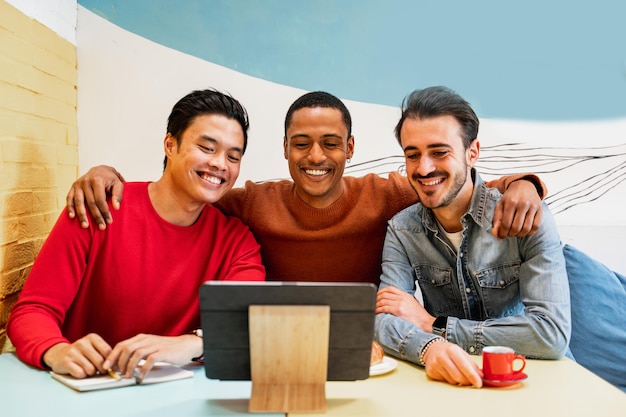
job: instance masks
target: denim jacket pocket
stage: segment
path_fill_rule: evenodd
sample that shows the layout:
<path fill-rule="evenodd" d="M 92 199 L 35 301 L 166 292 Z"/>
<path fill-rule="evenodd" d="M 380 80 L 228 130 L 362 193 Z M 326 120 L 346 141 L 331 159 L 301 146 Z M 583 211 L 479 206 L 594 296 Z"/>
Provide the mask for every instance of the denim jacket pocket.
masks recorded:
<path fill-rule="evenodd" d="M 520 273 L 520 262 L 516 262 L 508 264 L 501 265 L 477 271 L 475 275 L 481 289 L 486 313 L 488 318 L 509 316 L 520 313 L 523 309 L 520 297 L 519 279 Z"/>
<path fill-rule="evenodd" d="M 423 294 L 425 308 L 431 315 L 444 315 L 448 316 L 453 315 L 458 315 L 459 305 L 457 304 L 453 286 L 452 273 L 451 269 L 429 264 L 419 264 L 414 267 L 417 282 Z"/>

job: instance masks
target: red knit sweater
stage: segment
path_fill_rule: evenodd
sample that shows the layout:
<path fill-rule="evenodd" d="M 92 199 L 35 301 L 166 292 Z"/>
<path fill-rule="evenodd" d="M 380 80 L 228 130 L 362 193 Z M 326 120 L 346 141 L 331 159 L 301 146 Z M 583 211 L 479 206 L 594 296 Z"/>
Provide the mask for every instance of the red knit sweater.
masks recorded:
<path fill-rule="evenodd" d="M 226 213 L 240 218 L 252 231 L 260 245 L 268 280 L 285 281 L 343 281 L 379 283 L 382 252 L 388 220 L 399 211 L 416 202 L 418 197 L 406 178 L 398 173 L 391 173 L 388 179 L 371 174 L 359 178 L 344 176 L 344 193 L 340 199 L 327 208 L 319 209 L 307 205 L 296 195 L 294 183 L 287 180 L 257 184 L 247 181 L 244 188 L 233 189 L 215 205 Z M 503 190 L 513 181 L 528 175 L 514 175 L 487 183 Z"/>
<path fill-rule="evenodd" d="M 264 280 L 264 273 L 258 245 L 249 230 L 238 219 L 226 217 L 212 206 L 205 207 L 196 223 L 188 227 L 176 226 L 162 219 L 156 212 L 150 202 L 147 189 L 148 183 L 126 183 L 124 190 L 124 204 L 115 214 L 115 221 L 103 232 L 94 228 L 82 229 L 77 220 L 70 220 L 66 212 L 62 213 L 40 252 L 16 304 L 12 310 L 7 327 L 8 333 L 20 359 L 33 366 L 42 367 L 41 357 L 48 348 L 60 342 L 71 342 L 91 332 L 99 334 L 111 345 L 140 333 L 163 335 L 181 335 L 200 327 L 198 287 L 206 280 Z"/>

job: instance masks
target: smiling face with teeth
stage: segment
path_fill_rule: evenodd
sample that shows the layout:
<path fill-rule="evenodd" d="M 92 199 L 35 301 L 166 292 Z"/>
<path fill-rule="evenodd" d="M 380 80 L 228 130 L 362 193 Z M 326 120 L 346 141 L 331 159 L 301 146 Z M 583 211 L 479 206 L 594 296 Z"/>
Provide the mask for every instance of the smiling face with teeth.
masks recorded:
<path fill-rule="evenodd" d="M 479 152 L 479 141 L 474 140 L 465 148 L 461 132 L 461 126 L 455 117 L 448 115 L 425 118 L 408 118 L 404 121 L 400 133 L 400 138 L 405 158 L 407 175 L 410 183 L 417 193 L 423 206 L 433 209 L 436 217 L 449 232 L 458 230 L 449 230 L 445 225 L 451 223 L 444 219 L 457 219 L 453 224 L 460 225 L 459 219 L 466 211 L 470 201 L 473 190 L 473 185 L 470 174 L 471 169 L 478 158 Z"/>
<path fill-rule="evenodd" d="M 217 114 L 203 114 L 195 117 L 182 134 L 180 140 L 168 133 L 163 143 L 167 159 L 165 171 L 162 178 L 154 184 L 160 195 L 156 201 L 165 202 L 171 207 L 183 208 L 184 212 L 198 215 L 204 205 L 216 202 L 232 188 L 239 174 L 244 142 L 244 137 L 241 125 L 233 119 Z M 166 206 L 159 207 L 155 204 L 157 211 L 165 218 L 162 211 L 168 211 Z"/>
<path fill-rule="evenodd" d="M 340 198 L 343 192 L 343 184 L 342 179 L 347 159 L 352 157 L 354 150 L 354 138 L 350 135 L 342 114 L 338 109 L 327 107 L 305 107 L 295 111 L 291 117 L 291 122 L 287 128 L 284 140 L 284 156 L 288 160 L 289 170 L 295 185 L 297 195 L 305 202 L 313 207 L 324 208 L 329 206 Z"/>

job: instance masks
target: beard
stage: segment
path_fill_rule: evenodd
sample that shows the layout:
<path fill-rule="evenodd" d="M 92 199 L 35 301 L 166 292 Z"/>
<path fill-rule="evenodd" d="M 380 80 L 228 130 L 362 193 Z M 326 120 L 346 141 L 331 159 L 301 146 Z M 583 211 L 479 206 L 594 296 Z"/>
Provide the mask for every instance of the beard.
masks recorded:
<path fill-rule="evenodd" d="M 415 175 L 411 177 L 410 185 L 420 198 L 420 203 L 425 207 L 432 209 L 436 209 L 448 206 L 456 199 L 465 184 L 467 180 L 468 172 L 467 165 L 465 165 L 464 169 L 454 172 L 451 177 L 450 173 L 440 172 L 435 172 L 424 177 L 422 176 Z M 447 182 L 451 180 L 449 188 L 445 190 L 424 191 L 420 186 L 415 185 L 419 180 L 423 180 L 437 177 L 445 177 Z M 433 197 L 442 192 L 444 193 L 439 198 Z"/>

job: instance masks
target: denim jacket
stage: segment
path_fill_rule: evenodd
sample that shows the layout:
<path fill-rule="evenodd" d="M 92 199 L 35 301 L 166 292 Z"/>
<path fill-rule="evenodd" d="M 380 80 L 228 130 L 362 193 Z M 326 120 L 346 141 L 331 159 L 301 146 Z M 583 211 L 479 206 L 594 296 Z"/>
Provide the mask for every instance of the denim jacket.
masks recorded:
<path fill-rule="evenodd" d="M 501 197 L 500 191 L 487 187 L 473 169 L 474 190 L 469 208 L 462 218 L 462 240 L 458 253 L 439 228 L 432 211 L 418 203 L 401 211 L 389 221 L 383 253 L 382 273 L 380 288 L 394 286 L 416 296 L 432 316 L 447 316 L 446 340 L 458 345 L 471 354 L 479 354 L 486 345 L 506 345 L 529 358 L 558 359 L 566 353 L 571 333 L 569 288 L 562 248 L 554 218 L 544 203 L 541 227 L 533 236 L 520 238 L 510 237 L 500 240 L 491 235 L 492 221 L 495 206 Z M 423 366 L 419 357 L 422 349 L 436 335 L 423 331 L 416 325 L 390 314 L 383 313 L 376 316 L 375 335 L 387 353 Z"/>

